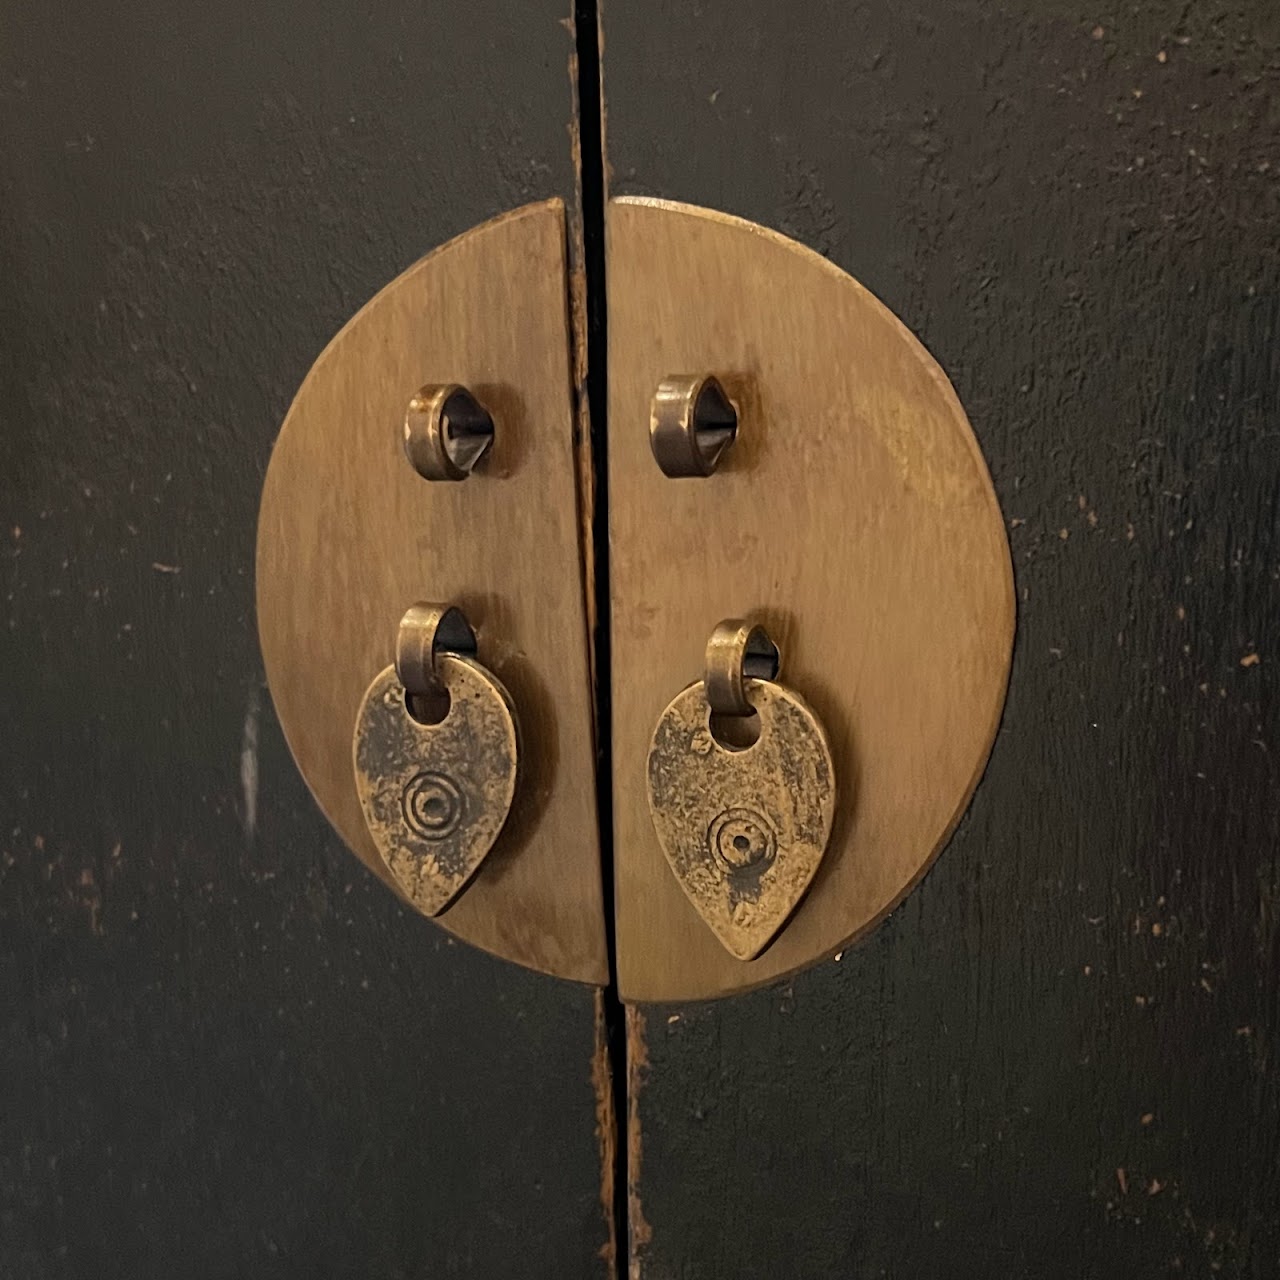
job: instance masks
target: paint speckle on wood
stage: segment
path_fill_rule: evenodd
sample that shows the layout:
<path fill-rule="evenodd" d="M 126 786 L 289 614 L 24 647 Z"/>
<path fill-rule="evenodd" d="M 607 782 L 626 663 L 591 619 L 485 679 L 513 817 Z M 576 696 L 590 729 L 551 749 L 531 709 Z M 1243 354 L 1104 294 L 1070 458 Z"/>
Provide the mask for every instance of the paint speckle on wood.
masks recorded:
<path fill-rule="evenodd" d="M 797 980 L 789 1014 L 774 991 L 711 1007 L 677 1006 L 679 1034 L 651 1038 L 644 1102 L 643 1196 L 650 1276 L 1133 1276 L 1270 1274 L 1279 1255 L 1280 1027 L 1280 775 L 1273 764 L 1280 712 L 1269 655 L 1278 630 L 1280 343 L 1280 185 L 1273 104 L 1280 7 L 1257 0 L 1218 10 L 1175 2 L 1079 14 L 1027 0 L 979 10 L 928 0 L 804 13 L 764 3 L 686 7 L 664 0 L 644 8 L 605 6 L 613 190 L 705 203 L 796 234 L 864 282 L 916 331 L 953 380 L 988 460 L 1008 523 L 1020 605 L 1013 677 L 1001 734 L 971 812 L 920 888 L 869 940 Z M 711 111 L 698 81 L 710 53 L 725 91 Z"/>

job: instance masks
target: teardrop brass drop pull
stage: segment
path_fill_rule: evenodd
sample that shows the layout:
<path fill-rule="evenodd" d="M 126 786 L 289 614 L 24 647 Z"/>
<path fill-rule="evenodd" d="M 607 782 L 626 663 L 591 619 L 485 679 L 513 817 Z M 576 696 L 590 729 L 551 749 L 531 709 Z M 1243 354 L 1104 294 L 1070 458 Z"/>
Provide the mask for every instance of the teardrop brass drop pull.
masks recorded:
<path fill-rule="evenodd" d="M 475 659 L 476 640 L 468 621 L 457 608 L 418 603 L 405 614 L 399 626 L 395 665 L 385 668 L 370 684 L 358 714 L 353 744 L 356 787 L 369 831 L 385 865 L 416 908 L 430 917 L 439 913 L 463 891 L 499 837 L 510 811 L 517 782 L 518 728 L 510 696 L 496 677 Z"/>
<path fill-rule="evenodd" d="M 689 900 L 726 949 L 740 960 L 752 960 L 770 944 L 800 901 L 815 875 L 830 836 L 836 803 L 835 769 L 826 736 L 816 716 L 798 695 L 775 682 L 780 656 L 763 629 L 735 619 L 719 623 L 708 642 L 705 679 L 688 687 L 671 702 L 658 722 L 648 756 L 648 798 L 655 829 L 670 866 Z"/>

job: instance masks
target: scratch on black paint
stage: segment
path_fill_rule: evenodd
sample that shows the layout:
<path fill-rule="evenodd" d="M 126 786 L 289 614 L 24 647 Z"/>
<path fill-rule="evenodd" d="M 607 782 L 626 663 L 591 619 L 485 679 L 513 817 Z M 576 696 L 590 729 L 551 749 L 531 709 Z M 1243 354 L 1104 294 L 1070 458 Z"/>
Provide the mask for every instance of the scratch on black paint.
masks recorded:
<path fill-rule="evenodd" d="M 256 682 L 250 690 L 243 728 L 240 762 L 240 778 L 242 793 L 242 820 L 246 841 L 251 844 L 255 836 L 259 779 L 258 758 L 260 702 L 260 689 Z"/>

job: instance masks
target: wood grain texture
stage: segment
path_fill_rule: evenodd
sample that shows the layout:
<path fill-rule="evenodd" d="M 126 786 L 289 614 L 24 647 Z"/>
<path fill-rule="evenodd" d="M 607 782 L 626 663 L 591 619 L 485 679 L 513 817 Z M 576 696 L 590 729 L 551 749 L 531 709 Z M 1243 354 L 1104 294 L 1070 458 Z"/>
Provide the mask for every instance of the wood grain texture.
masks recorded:
<path fill-rule="evenodd" d="M 510 818 L 470 886 L 436 919 L 453 933 L 500 956 L 558 976 L 596 983 L 607 979 L 595 796 L 591 698 L 575 484 L 563 205 L 551 200 L 500 217 L 436 250 L 380 291 L 328 345 L 300 389 L 277 440 L 263 490 L 257 561 L 258 625 L 273 702 L 300 769 L 327 815 L 352 849 L 390 884 L 396 884 L 366 826 L 352 765 L 351 742 L 365 690 L 391 659 L 400 616 L 416 600 L 428 597 L 460 606 L 477 631 L 484 662 L 511 694 L 522 727 L 521 780 Z M 474 474 L 459 483 L 428 483 L 403 455 L 401 425 L 410 396 L 427 381 L 466 384 L 495 417 L 495 444 Z"/>
<path fill-rule="evenodd" d="M 415 4 L 232 0 L 221 6 L 143 0 L 123 6 L 4 4 L 0 51 L 0 900 L 0 1275 L 9 1280 L 474 1276 L 492 1280 L 607 1274 L 593 1095 L 594 991 L 521 970 L 462 944 L 400 904 L 345 848 L 313 804 L 285 746 L 264 686 L 253 612 L 254 539 L 263 472 L 290 399 L 323 345 L 368 297 L 428 250 L 503 210 L 572 192 L 568 6 L 558 1 Z"/>
<path fill-rule="evenodd" d="M 980 441 L 1008 522 L 1018 593 L 1018 639 L 1003 726 L 968 815 L 922 884 L 863 944 L 785 984 L 730 1001 L 644 1010 L 647 1067 L 634 1108 L 643 1140 L 634 1190 L 644 1280 L 891 1278 L 895 1280 L 1161 1280 L 1173 1276 L 1271 1278 L 1280 1267 L 1280 618 L 1280 250 L 1275 91 L 1280 9 L 1258 0 L 1217 8 L 1171 2 L 1077 8 L 1049 2 L 852 4 L 656 3 L 605 6 L 605 77 L 613 190 L 719 207 L 795 236 L 862 281 L 917 333 L 950 376 Z M 829 522 L 837 537 L 858 518 L 853 511 Z"/>
<path fill-rule="evenodd" d="M 619 984 L 625 1000 L 698 999 L 753 987 L 833 953 L 882 918 L 918 880 L 950 834 L 980 776 L 1003 706 L 1014 621 L 1009 549 L 986 467 L 958 401 L 938 366 L 892 314 L 854 280 L 808 250 L 767 229 L 706 210 L 649 201 L 614 200 L 609 207 L 609 434 L 616 910 Z M 785 681 L 814 709 L 831 743 L 838 799 L 834 829 L 808 894 L 771 947 L 749 962 L 728 954 L 697 914 L 666 863 L 649 812 L 646 760 L 655 725 L 674 695 L 700 676 L 706 639 L 721 617 L 761 620 L 785 655 Z M 715 372 L 739 405 L 739 436 L 713 477 L 673 480 L 663 475 L 649 450 L 649 403 L 661 378 L 676 370 Z"/>

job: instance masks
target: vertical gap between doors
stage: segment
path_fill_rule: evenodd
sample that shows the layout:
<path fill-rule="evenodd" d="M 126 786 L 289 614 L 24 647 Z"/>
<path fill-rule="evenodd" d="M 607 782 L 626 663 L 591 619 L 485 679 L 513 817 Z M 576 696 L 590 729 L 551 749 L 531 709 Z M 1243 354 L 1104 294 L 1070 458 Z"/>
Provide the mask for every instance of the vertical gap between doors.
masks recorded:
<path fill-rule="evenodd" d="M 613 1167 L 606 1172 L 606 1184 L 612 1187 L 612 1231 L 617 1279 L 626 1280 L 630 1270 L 626 1011 L 618 994 L 614 916 L 613 829 L 611 725 L 610 604 L 607 439 L 607 336 L 605 218 L 607 178 L 604 152 L 599 0 L 574 0 L 579 203 L 583 292 L 579 317 L 586 369 L 585 394 L 589 424 L 588 473 L 583 478 L 590 529 L 583 534 L 590 540 L 585 561 L 591 568 L 588 580 L 596 706 L 596 783 L 607 945 L 610 977 L 602 996 L 603 1026 L 612 1101 L 613 1141 L 602 1146 Z"/>

